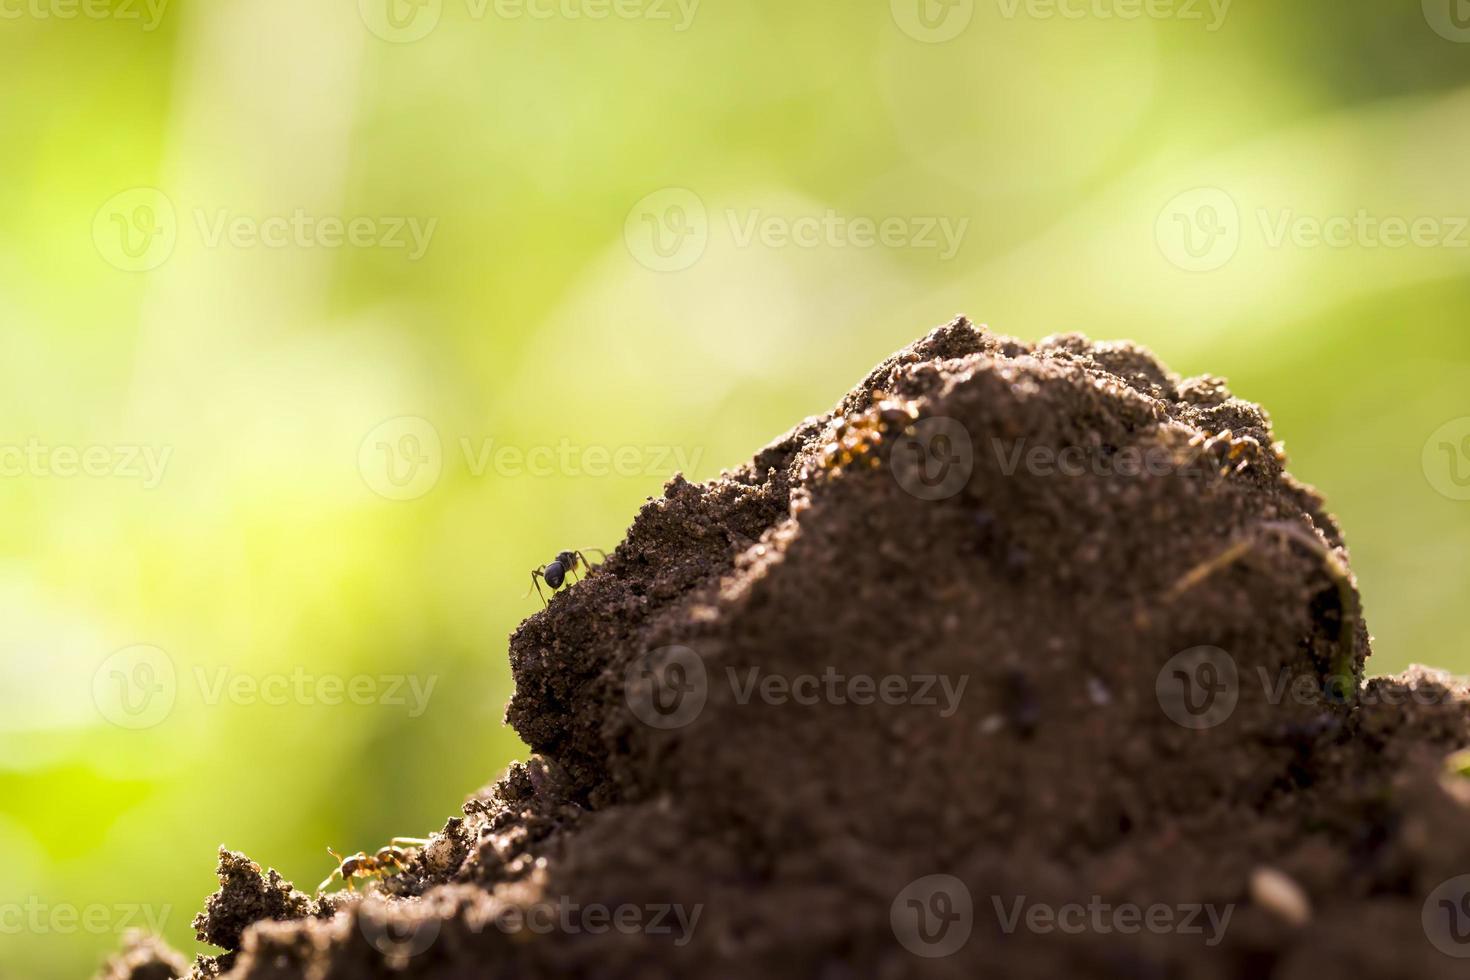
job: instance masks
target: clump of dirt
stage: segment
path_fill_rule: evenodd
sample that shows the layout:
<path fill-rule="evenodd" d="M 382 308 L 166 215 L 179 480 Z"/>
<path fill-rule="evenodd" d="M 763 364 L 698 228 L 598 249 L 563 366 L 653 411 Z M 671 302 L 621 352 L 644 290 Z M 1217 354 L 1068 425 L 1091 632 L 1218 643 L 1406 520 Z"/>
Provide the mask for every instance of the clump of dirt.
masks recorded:
<path fill-rule="evenodd" d="M 1470 743 L 1470 691 L 1432 670 L 1364 681 L 1370 641 L 1341 533 L 1315 492 L 1291 479 L 1265 413 L 1210 377 L 1180 380 L 1141 348 L 1065 335 L 1026 345 L 958 319 L 883 362 L 828 415 L 806 420 L 742 466 L 700 486 L 678 477 L 645 506 L 608 560 L 519 627 L 509 644 L 516 689 L 507 717 L 535 753 L 484 790 L 371 896 L 308 897 L 239 856 L 222 852 L 221 888 L 195 926 L 225 957 L 199 961 L 190 976 L 253 980 L 332 977 L 1121 976 L 1459 976 L 1470 948 L 1469 781 L 1445 757 Z"/>
<path fill-rule="evenodd" d="M 200 941 L 228 950 L 238 949 L 245 930 L 254 923 L 264 920 L 299 920 L 314 915 L 331 915 L 331 906 L 297 890 L 273 869 L 263 875 L 260 867 L 243 854 L 220 847 L 217 874 L 222 888 L 207 901 L 206 910 L 196 917 L 194 924 Z"/>
<path fill-rule="evenodd" d="M 124 937 L 124 950 L 112 958 L 103 968 L 100 976 L 101 980 L 171 980 L 183 976 L 188 967 L 188 962 L 184 957 L 171 950 L 158 938 L 135 931 Z"/>

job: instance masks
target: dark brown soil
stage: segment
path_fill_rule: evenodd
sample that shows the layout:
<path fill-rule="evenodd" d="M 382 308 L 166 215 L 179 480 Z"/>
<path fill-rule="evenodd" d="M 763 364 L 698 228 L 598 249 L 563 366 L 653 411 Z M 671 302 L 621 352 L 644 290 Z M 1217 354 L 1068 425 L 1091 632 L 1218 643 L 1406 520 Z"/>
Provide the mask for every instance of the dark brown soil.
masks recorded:
<path fill-rule="evenodd" d="M 1264 413 L 1211 378 L 1178 379 L 1140 348 L 1065 335 L 1027 346 L 956 320 L 884 362 L 827 416 L 806 420 L 743 466 L 701 486 L 676 478 L 640 512 L 609 560 L 520 626 L 509 645 L 516 690 L 507 717 L 536 754 L 470 800 L 403 873 L 368 896 L 308 897 L 238 855 L 221 854 L 221 890 L 196 922 L 200 937 L 227 952 L 194 965 L 192 976 L 239 980 L 516 977 L 1465 977 L 1470 903 L 1452 880 L 1470 872 L 1470 781 L 1447 770 L 1446 756 L 1470 743 L 1470 692 L 1447 676 L 1424 670 L 1363 682 L 1369 639 L 1340 531 L 1316 494 L 1287 475 Z M 153 980 L 156 956 L 130 975 Z"/>

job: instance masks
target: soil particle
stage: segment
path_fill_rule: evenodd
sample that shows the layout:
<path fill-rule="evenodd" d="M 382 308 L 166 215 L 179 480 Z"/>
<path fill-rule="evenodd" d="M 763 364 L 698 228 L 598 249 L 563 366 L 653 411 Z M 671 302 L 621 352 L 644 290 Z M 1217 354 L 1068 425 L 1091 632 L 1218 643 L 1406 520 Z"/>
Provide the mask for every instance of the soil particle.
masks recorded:
<path fill-rule="evenodd" d="M 1438 950 L 1422 915 L 1432 891 L 1470 869 L 1466 782 L 1444 760 L 1470 743 L 1470 700 L 1461 682 L 1426 669 L 1363 682 L 1370 640 L 1341 532 L 1315 492 L 1291 478 L 1264 410 L 1233 396 L 1220 378 L 1179 379 L 1138 346 L 1063 335 L 1026 345 L 956 319 L 883 362 L 828 415 L 805 420 L 743 465 L 702 486 L 677 477 L 644 506 L 609 559 L 518 627 L 509 644 L 516 687 L 507 718 L 535 753 L 481 792 L 370 898 L 310 898 L 242 857 L 221 851 L 221 887 L 198 922 L 200 938 L 233 955 L 195 965 L 240 980 L 370 977 L 871 977 L 1077 976 L 1178 977 L 1459 977 L 1464 964 Z"/>

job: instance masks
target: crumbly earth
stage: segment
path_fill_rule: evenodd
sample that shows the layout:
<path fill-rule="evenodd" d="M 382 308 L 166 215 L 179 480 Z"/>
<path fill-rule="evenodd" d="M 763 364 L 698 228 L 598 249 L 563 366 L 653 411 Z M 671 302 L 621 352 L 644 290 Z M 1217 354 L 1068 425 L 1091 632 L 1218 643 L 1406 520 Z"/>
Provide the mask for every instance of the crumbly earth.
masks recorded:
<path fill-rule="evenodd" d="M 1264 412 L 1211 377 L 1180 380 L 1139 347 L 1063 334 L 1029 346 L 958 319 L 884 361 L 828 415 L 806 420 L 741 466 L 702 486 L 677 478 L 643 508 L 609 559 L 521 625 L 509 643 L 516 690 L 507 717 L 535 753 L 471 799 L 400 874 L 359 896 L 309 897 L 239 855 L 221 852 L 221 888 L 195 923 L 200 937 L 225 953 L 198 961 L 188 976 L 264 980 L 394 977 L 1183 977 L 1463 977 L 1457 926 L 1470 927 L 1470 902 L 1451 880 L 1470 872 L 1470 782 L 1445 760 L 1470 742 L 1470 690 L 1429 669 L 1364 681 L 1369 639 L 1339 528 L 1314 492 L 1290 478 Z M 155 957 L 130 976 L 158 978 Z"/>

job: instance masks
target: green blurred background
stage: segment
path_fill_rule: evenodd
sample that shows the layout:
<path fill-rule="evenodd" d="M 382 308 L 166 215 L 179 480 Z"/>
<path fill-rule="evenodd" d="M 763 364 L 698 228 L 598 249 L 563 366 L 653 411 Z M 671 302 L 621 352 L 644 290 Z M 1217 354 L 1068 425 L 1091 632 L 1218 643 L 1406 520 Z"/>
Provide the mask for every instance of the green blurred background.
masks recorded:
<path fill-rule="evenodd" d="M 1470 5 L 1461 0 L 1300 0 L 1290 4 L 1181 0 L 868 0 L 841 4 L 759 0 L 214 0 L 0 0 L 0 707 L 0 978 L 87 976 L 128 927 L 153 921 L 185 952 L 222 842 L 310 887 L 333 867 L 326 853 L 434 830 L 524 747 L 501 724 L 509 689 L 505 636 L 539 605 L 526 573 L 565 546 L 614 546 L 635 510 L 678 467 L 706 479 L 837 398 L 875 362 L 957 312 L 1027 339 L 1070 329 L 1146 342 L 1180 373 L 1214 372 L 1271 409 L 1298 476 L 1322 488 L 1348 530 L 1383 673 L 1417 661 L 1470 670 L 1463 635 L 1470 486 Z"/>

